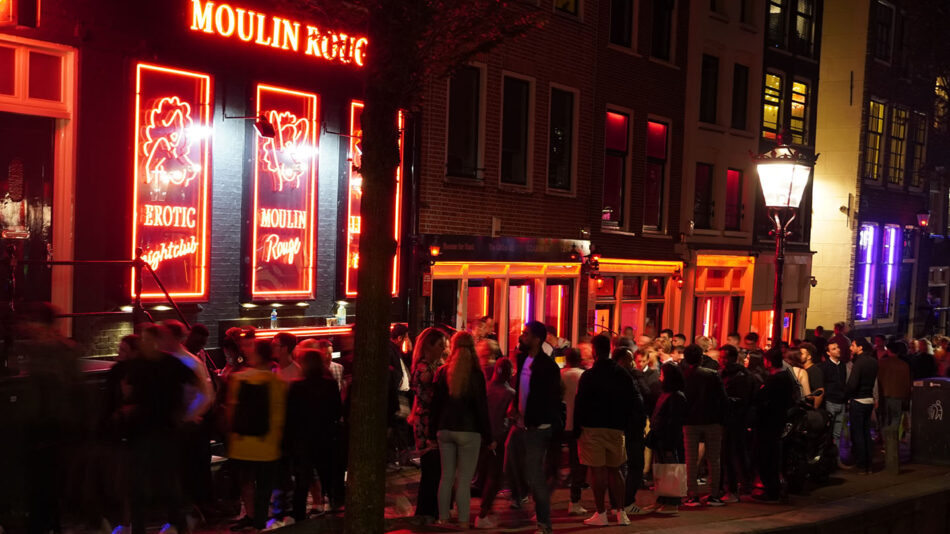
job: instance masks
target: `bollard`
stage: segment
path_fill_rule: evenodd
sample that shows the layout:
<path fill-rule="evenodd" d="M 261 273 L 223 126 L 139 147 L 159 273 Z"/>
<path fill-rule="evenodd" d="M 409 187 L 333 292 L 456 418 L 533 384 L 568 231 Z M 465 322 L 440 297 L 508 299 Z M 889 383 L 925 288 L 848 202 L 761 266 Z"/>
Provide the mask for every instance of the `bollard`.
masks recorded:
<path fill-rule="evenodd" d="M 883 429 L 885 449 L 885 469 L 888 474 L 899 474 L 900 469 L 899 462 L 899 442 L 898 435 L 899 425 L 889 425 Z"/>

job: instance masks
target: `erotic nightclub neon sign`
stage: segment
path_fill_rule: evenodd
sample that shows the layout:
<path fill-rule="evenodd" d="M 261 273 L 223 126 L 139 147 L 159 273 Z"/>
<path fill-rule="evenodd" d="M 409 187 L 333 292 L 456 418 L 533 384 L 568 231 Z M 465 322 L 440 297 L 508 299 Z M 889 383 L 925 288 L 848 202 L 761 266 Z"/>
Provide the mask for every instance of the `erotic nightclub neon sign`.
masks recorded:
<path fill-rule="evenodd" d="M 239 40 L 259 46 L 295 52 L 317 59 L 339 64 L 351 64 L 361 68 L 364 64 L 368 41 L 365 37 L 319 27 L 289 19 L 211 1 L 191 0 L 191 30 Z"/>
<path fill-rule="evenodd" d="M 272 139 L 256 136 L 256 161 L 254 178 L 253 213 L 250 288 L 252 300 L 273 300 L 313 297 L 313 270 L 315 258 L 313 222 L 315 213 L 317 159 L 317 123 L 318 95 L 262 84 L 257 87 L 257 116 L 263 114 L 274 127 L 275 135 Z"/>
<path fill-rule="evenodd" d="M 364 103 L 352 100 L 350 123 L 350 165 L 347 200 L 347 248 L 345 270 L 345 296 L 350 297 L 357 296 L 357 275 L 360 261 L 359 252 L 359 240 L 362 224 L 361 213 L 362 177 L 357 169 L 361 166 L 362 150 L 361 140 L 362 134 L 361 119 Z M 393 236 L 397 244 L 397 249 L 392 261 L 392 279 L 391 294 L 397 297 L 399 290 L 399 254 L 401 239 L 401 207 L 404 137 L 403 133 L 405 122 L 404 113 L 400 111 L 397 118 L 397 125 L 399 132 L 399 164 L 396 170 L 395 182 Z"/>
<path fill-rule="evenodd" d="M 207 231 L 208 173 L 210 158 L 210 75 L 139 63 L 136 68 L 135 149 L 133 185 L 132 257 L 140 247 L 144 258 L 174 298 L 185 300 L 201 300 L 207 296 L 207 270 L 208 260 Z M 150 276 L 143 276 L 142 298 L 148 300 L 164 299 L 164 294 Z M 134 297 L 134 274 L 131 289 Z"/>

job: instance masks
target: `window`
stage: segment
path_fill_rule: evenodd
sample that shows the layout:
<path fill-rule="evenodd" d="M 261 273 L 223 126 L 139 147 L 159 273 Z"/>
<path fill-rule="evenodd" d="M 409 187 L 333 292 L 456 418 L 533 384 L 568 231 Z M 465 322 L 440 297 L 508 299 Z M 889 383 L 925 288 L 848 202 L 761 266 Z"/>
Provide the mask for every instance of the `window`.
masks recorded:
<path fill-rule="evenodd" d="M 616 45 L 629 48 L 632 47 L 633 7 L 633 0 L 611 0 L 610 7 L 610 31 L 609 35 L 610 43 Z"/>
<path fill-rule="evenodd" d="M 576 16 L 579 14 L 579 8 L 581 0 L 554 0 L 554 6 L 557 11 L 568 14 Z"/>
<path fill-rule="evenodd" d="M 727 169 L 725 209 L 725 230 L 736 231 L 741 230 L 742 207 L 743 193 L 743 178 L 742 171 L 733 169 Z"/>
<path fill-rule="evenodd" d="M 914 113 L 914 117 L 911 123 L 912 129 L 909 137 L 910 147 L 910 166 L 908 170 L 910 177 L 910 186 L 916 188 L 921 188 L 923 185 L 923 179 L 922 170 L 925 162 L 926 150 L 927 126 L 927 116 L 921 113 Z"/>
<path fill-rule="evenodd" d="M 767 22 L 768 26 L 767 31 L 767 45 L 777 47 L 784 48 L 786 44 L 786 0 L 767 0 L 767 5 L 768 15 Z"/>
<path fill-rule="evenodd" d="M 881 180 L 882 168 L 882 147 L 884 128 L 884 110 L 885 108 L 883 103 L 871 100 L 869 106 L 869 110 L 865 144 L 865 149 L 864 174 L 865 178 L 876 181 Z"/>
<path fill-rule="evenodd" d="M 668 125 L 664 123 L 655 121 L 647 121 L 647 166 L 644 187 L 644 197 L 643 224 L 646 228 L 658 230 L 663 229 L 663 209 L 668 141 Z"/>
<path fill-rule="evenodd" d="M 501 156 L 501 182 L 514 185 L 527 186 L 529 113 L 531 96 L 531 85 L 528 81 L 505 76 L 503 83 L 502 151 Z"/>
<path fill-rule="evenodd" d="M 808 140 L 806 129 L 808 99 L 809 95 L 809 87 L 807 83 L 795 81 L 792 84 L 791 108 L 789 129 L 792 137 L 792 143 L 799 144 L 807 144 Z"/>
<path fill-rule="evenodd" d="M 476 67 L 466 66 L 458 70 L 450 81 L 449 97 L 447 172 L 449 176 L 475 179 L 479 178 L 479 145 L 481 112 L 480 99 L 481 71 Z"/>
<path fill-rule="evenodd" d="M 713 165 L 704 163 L 697 163 L 695 172 L 694 205 L 693 211 L 694 227 L 697 229 L 711 229 L 712 225 L 714 204 L 713 199 Z"/>
<path fill-rule="evenodd" d="M 903 245 L 902 232 L 898 226 L 885 225 L 882 238 L 881 257 L 878 266 L 878 271 L 876 283 L 877 294 L 874 311 L 875 318 L 884 319 L 891 319 L 894 314 L 894 309 L 896 302 L 896 291 L 899 267 L 902 262 L 902 249 Z"/>
<path fill-rule="evenodd" d="M 606 227 L 620 227 L 624 221 L 625 190 L 629 145 L 629 115 L 620 112 L 608 111 L 606 115 L 604 184 L 602 215 L 602 224 Z"/>
<path fill-rule="evenodd" d="M 719 61 L 717 57 L 704 54 L 702 59 L 701 76 L 700 115 L 699 120 L 706 123 L 715 124 L 717 120 Z"/>
<path fill-rule="evenodd" d="M 892 184 L 901 185 L 904 181 L 904 175 L 906 164 L 906 146 L 907 126 L 909 113 L 907 109 L 898 107 L 892 107 L 891 111 L 889 147 L 888 170 L 888 182 Z"/>
<path fill-rule="evenodd" d="M 933 125 L 934 129 L 943 132 L 947 131 L 950 117 L 950 93 L 946 79 L 942 77 L 937 77 L 935 88 L 934 111 L 934 120 Z"/>
<path fill-rule="evenodd" d="M 754 11 L 754 0 L 740 0 L 739 7 L 740 5 L 740 10 L 739 14 L 740 18 L 740 22 L 744 24 L 753 24 L 754 18 L 753 9 Z"/>
<path fill-rule="evenodd" d="M 655 0 L 653 3 L 653 17 L 651 27 L 652 32 L 651 41 L 651 56 L 655 58 L 667 61 L 671 61 L 672 57 L 672 44 L 674 0 Z"/>
<path fill-rule="evenodd" d="M 734 67 L 732 105 L 731 127 L 734 129 L 743 130 L 747 129 L 748 86 L 749 76 L 749 67 L 735 63 Z"/>
<path fill-rule="evenodd" d="M 808 57 L 812 57 L 814 53 L 815 15 L 815 0 L 798 0 L 796 5 L 794 37 L 792 49 L 796 53 Z"/>
<path fill-rule="evenodd" d="M 564 191 L 570 191 L 572 186 L 574 126 L 574 102 L 575 96 L 573 92 L 562 90 L 556 88 L 551 91 L 550 114 L 548 184 L 549 188 Z"/>
<path fill-rule="evenodd" d="M 859 238 L 856 257 L 857 266 L 855 270 L 854 292 L 855 320 L 871 320 L 873 307 L 869 296 L 872 282 L 875 253 L 876 236 L 877 226 L 873 224 L 862 224 L 859 233 Z"/>
<path fill-rule="evenodd" d="M 557 338 L 571 339 L 572 323 L 572 294 L 573 284 L 572 280 L 548 279 L 545 285 L 545 295 L 544 324 L 554 327 Z"/>
<path fill-rule="evenodd" d="M 508 296 L 508 342 L 509 354 L 517 350 L 518 340 L 522 331 L 527 323 L 536 319 L 536 314 L 533 296 L 534 280 L 513 280 L 509 281 Z"/>
<path fill-rule="evenodd" d="M 872 50 L 874 57 L 883 61 L 891 62 L 892 53 L 894 18 L 895 13 L 894 7 L 888 4 L 878 1 L 874 6 L 874 21 L 873 32 L 874 42 L 872 46 Z"/>
<path fill-rule="evenodd" d="M 770 73 L 765 74 L 765 84 L 763 92 L 762 135 L 765 138 L 776 140 L 778 136 L 782 105 L 783 85 L 783 79 L 781 75 Z"/>

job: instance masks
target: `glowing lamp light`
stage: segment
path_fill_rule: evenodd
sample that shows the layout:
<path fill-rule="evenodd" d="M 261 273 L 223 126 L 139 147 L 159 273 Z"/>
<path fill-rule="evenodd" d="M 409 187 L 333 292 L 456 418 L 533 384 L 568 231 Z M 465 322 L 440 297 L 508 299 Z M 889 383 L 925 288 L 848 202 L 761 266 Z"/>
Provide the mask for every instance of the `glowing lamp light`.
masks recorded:
<path fill-rule="evenodd" d="M 929 225 L 930 213 L 929 211 L 922 211 L 917 213 L 916 217 L 917 217 L 918 226 L 924 230 L 928 229 Z"/>
<path fill-rule="evenodd" d="M 441 247 L 438 245 L 433 245 L 428 248 L 430 249 L 429 250 L 430 256 L 434 257 L 438 257 L 441 253 Z"/>
<path fill-rule="evenodd" d="M 770 208 L 792 208 L 797 209 L 800 205 L 814 165 L 814 159 L 787 145 L 779 145 L 772 151 L 754 158 L 757 168 L 766 206 Z"/>

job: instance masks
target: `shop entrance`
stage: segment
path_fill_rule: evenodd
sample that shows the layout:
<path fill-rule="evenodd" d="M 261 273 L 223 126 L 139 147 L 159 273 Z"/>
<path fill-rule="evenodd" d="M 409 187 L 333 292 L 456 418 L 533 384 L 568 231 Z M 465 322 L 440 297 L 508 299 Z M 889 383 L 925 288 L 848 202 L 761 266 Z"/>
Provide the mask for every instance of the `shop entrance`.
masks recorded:
<path fill-rule="evenodd" d="M 0 300 L 7 301 L 13 297 L 17 301 L 49 301 L 51 297 L 51 270 L 48 266 L 26 263 L 48 261 L 52 256 L 54 119 L 0 112 L 0 242 L 3 250 L 0 255 Z M 14 271 L 14 284 L 10 284 L 10 255 L 19 266 Z"/>

